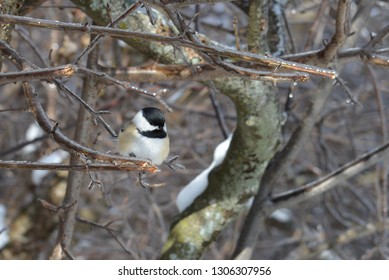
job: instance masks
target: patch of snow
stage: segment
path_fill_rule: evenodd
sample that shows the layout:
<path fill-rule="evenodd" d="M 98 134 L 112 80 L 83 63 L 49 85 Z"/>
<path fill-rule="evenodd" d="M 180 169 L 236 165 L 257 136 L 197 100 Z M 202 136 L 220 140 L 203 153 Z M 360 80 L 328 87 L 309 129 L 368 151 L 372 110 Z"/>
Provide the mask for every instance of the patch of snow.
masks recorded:
<path fill-rule="evenodd" d="M 68 154 L 66 151 L 62 150 L 57 150 L 52 153 L 39 159 L 38 162 L 45 163 L 60 163 L 67 158 Z M 39 186 L 42 182 L 45 176 L 49 175 L 50 170 L 33 170 L 31 174 L 31 178 L 33 183 L 37 186 Z"/>
<path fill-rule="evenodd" d="M 0 250 L 6 246 L 9 241 L 9 239 L 6 222 L 6 207 L 2 204 L 0 204 Z"/>
<path fill-rule="evenodd" d="M 176 199 L 176 204 L 180 212 L 182 212 L 191 205 L 196 198 L 205 190 L 208 185 L 208 176 L 211 170 L 217 166 L 221 164 L 225 157 L 231 142 L 232 136 L 233 134 L 231 133 L 228 138 L 219 144 L 216 148 L 214 152 L 213 160 L 209 167 L 202 172 L 184 187 L 179 193 Z"/>

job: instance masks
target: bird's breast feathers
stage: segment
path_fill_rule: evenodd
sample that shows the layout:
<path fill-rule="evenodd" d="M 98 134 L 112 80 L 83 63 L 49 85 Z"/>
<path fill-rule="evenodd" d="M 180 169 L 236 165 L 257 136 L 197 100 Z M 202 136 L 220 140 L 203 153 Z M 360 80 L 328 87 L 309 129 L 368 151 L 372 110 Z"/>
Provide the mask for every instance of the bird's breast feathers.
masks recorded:
<path fill-rule="evenodd" d="M 168 136 L 164 138 L 150 138 L 142 135 L 138 132 L 135 127 L 128 128 L 119 134 L 119 153 L 125 156 L 135 155 L 135 157 L 140 158 L 152 160 L 151 161 L 156 164 L 161 164 L 167 157 L 169 153 L 169 140 Z"/>

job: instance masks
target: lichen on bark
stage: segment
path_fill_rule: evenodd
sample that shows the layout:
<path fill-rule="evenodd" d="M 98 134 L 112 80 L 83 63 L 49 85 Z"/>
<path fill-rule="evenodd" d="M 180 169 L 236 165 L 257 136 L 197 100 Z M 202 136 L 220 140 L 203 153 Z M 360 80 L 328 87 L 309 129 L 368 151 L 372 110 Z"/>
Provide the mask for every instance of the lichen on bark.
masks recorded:
<path fill-rule="evenodd" d="M 3 0 L 0 4 L 0 14 L 5 14 L 18 15 L 21 8 L 22 8 L 24 1 L 7 0 Z M 8 43 L 11 39 L 12 35 L 12 30 L 14 29 L 14 25 L 10 24 L 1 24 L 0 27 L 0 40 L 2 40 Z M 2 67 L 2 55 L 0 55 L 0 71 Z"/>
<path fill-rule="evenodd" d="M 200 258 L 206 247 L 226 225 L 236 218 L 239 213 L 246 208 L 248 199 L 257 192 L 262 174 L 277 148 L 279 142 L 280 128 L 280 123 L 277 100 L 272 88 L 268 85 L 257 81 L 249 81 L 241 79 L 229 78 L 215 81 L 216 86 L 226 95 L 230 97 L 235 103 L 238 115 L 237 127 L 226 157 L 222 164 L 210 172 L 208 187 L 180 217 L 180 221 L 172 227 L 168 240 L 163 249 L 162 259 L 195 259 Z"/>

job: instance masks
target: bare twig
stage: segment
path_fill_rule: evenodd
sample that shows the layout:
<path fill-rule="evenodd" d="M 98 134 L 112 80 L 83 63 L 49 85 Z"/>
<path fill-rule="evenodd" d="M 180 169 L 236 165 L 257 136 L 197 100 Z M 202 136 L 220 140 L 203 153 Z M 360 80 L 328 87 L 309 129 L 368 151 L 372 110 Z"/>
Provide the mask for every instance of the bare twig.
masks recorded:
<path fill-rule="evenodd" d="M 166 185 L 166 183 L 149 183 L 144 180 L 144 173 L 140 172 L 138 174 L 138 181 L 141 187 L 146 188 L 158 188 L 162 187 Z"/>
<path fill-rule="evenodd" d="M 47 80 L 50 82 L 55 82 L 56 86 L 76 100 L 78 102 L 96 118 L 107 130 L 115 138 L 116 134 L 106 121 L 99 115 L 109 113 L 105 111 L 96 111 L 88 104 L 81 98 L 71 90 L 63 83 L 59 79 L 53 78 Z M 4 41 L 0 40 L 0 49 L 4 54 L 8 55 L 8 58 L 18 63 L 20 67 L 25 67 L 25 69 L 40 69 L 38 67 L 23 57 L 18 54 L 13 48 Z"/>
<path fill-rule="evenodd" d="M 28 145 L 33 144 L 37 142 L 41 141 L 49 137 L 49 135 L 43 135 L 30 140 L 22 142 L 21 142 L 5 150 L 1 151 L 0 152 L 0 157 L 3 157 L 9 154 L 14 153 L 22 149 Z"/>
<path fill-rule="evenodd" d="M 59 79 L 54 79 L 54 81 L 57 87 L 69 95 L 82 105 L 86 110 L 90 112 L 90 113 L 94 118 L 94 120 L 96 120 L 101 124 L 102 124 L 105 129 L 109 132 L 111 136 L 116 137 L 116 133 L 111 127 L 104 119 L 101 115 L 110 113 L 107 111 L 98 111 L 94 110 L 91 106 L 80 97 L 76 94 L 67 86 L 63 83 L 58 80 Z"/>
<path fill-rule="evenodd" d="M 327 63 L 331 61 L 336 57 L 338 50 L 343 44 L 347 37 L 349 32 L 349 12 L 351 1 L 349 0 L 339 0 L 337 9 L 336 26 L 336 30 L 330 41 L 325 48 L 322 55 L 325 62 Z"/>
<path fill-rule="evenodd" d="M 110 227 L 113 222 L 109 222 L 103 225 L 87 220 L 78 216 L 76 216 L 76 221 L 92 226 L 97 228 L 106 230 L 110 235 L 114 237 L 114 238 L 127 254 L 129 254 L 133 256 L 137 256 L 132 251 L 126 248 L 126 247 L 119 239 L 116 235 L 116 233 L 114 229 Z M 38 200 L 42 205 L 44 208 L 50 211 L 54 212 L 58 214 L 61 221 L 63 218 L 64 209 L 66 211 L 63 207 L 59 207 L 54 205 L 43 199 L 38 199 Z M 62 248 L 62 251 L 63 249 L 65 255 L 70 259 L 75 259 L 75 258 L 66 248 Z"/>
<path fill-rule="evenodd" d="M 47 67 L 49 66 L 46 60 L 38 48 L 33 42 L 25 29 L 21 27 L 18 27 L 14 29 L 18 34 L 30 47 L 36 55 L 37 57 L 40 61 L 42 66 L 46 66 Z"/>
<path fill-rule="evenodd" d="M 209 84 L 209 90 L 210 88 L 209 94 L 211 101 L 213 107 L 217 118 L 218 123 L 224 138 L 227 139 L 230 133 L 225 121 L 222 110 L 221 109 L 218 102 L 217 103 L 216 94 L 217 90 L 215 86 L 211 81 Z"/>
<path fill-rule="evenodd" d="M 306 82 L 309 78 L 309 74 L 295 72 L 293 73 L 285 73 L 274 71 L 261 71 L 253 69 L 241 67 L 234 64 L 223 61 L 219 59 L 215 61 L 218 65 L 223 66 L 225 70 L 235 72 L 241 75 L 240 76 L 246 77 L 250 79 L 264 81 L 269 81 L 275 84 L 278 82 Z"/>
<path fill-rule="evenodd" d="M 42 68 L 38 69 L 28 70 L 17 72 L 0 73 L 0 84 L 11 83 L 22 81 L 45 80 L 49 78 L 60 77 L 69 77 L 73 75 L 77 71 L 77 67 L 73 65 L 67 64 L 69 65 L 57 66 L 59 67 Z"/>
<path fill-rule="evenodd" d="M 126 81 L 121 81 L 109 76 L 109 75 L 103 72 L 98 71 L 83 67 L 78 68 L 80 71 L 88 74 L 93 75 L 102 80 L 108 83 L 118 85 L 122 87 L 127 90 L 128 90 L 142 94 L 152 97 L 156 97 L 158 93 L 154 92 L 150 92 L 144 89 L 139 88 Z"/>
<path fill-rule="evenodd" d="M 63 219 L 59 221 L 59 228 L 57 236 L 56 245 L 52 255 L 61 258 L 63 254 L 59 254 L 57 247 L 60 244 L 63 251 L 66 255 L 66 249 L 70 248 L 75 226 L 77 212 L 80 199 L 80 191 L 86 182 L 86 178 L 85 174 L 73 172 L 69 172 L 67 180 L 67 185 L 65 195 L 62 204 L 65 205 L 71 205 L 73 206 L 65 209 Z M 75 134 L 74 139 L 81 144 L 89 146 L 93 144 L 93 138 L 96 134 L 94 127 L 93 121 L 81 106 L 79 109 Z M 84 79 L 81 97 L 85 102 L 94 106 L 96 105 L 98 96 L 98 90 L 96 77 L 92 76 L 86 76 Z M 89 162 L 87 158 L 80 157 L 76 154 L 72 153 L 70 157 L 70 165 L 77 164 L 81 162 L 85 163 L 87 167 L 87 171 L 91 181 L 88 188 L 94 185 L 95 181 L 90 172 L 89 171 Z M 96 69 L 98 57 L 98 48 L 94 48 L 88 55 L 87 68 Z"/>
<path fill-rule="evenodd" d="M 379 228 L 381 235 L 380 245 L 385 247 L 387 238 L 387 230 L 385 226 L 386 219 L 388 215 L 388 201 L 387 203 L 388 193 L 387 187 L 388 179 L 388 172 L 389 160 L 385 159 L 382 166 L 377 166 L 378 179 L 376 183 L 377 197 L 377 211 L 378 221 L 380 225 Z M 378 110 L 380 117 L 382 134 L 382 138 L 384 143 L 388 141 L 388 127 L 386 118 L 385 107 L 383 98 L 382 93 L 379 87 L 377 79 L 375 73 L 373 69 L 370 65 L 367 65 L 367 69 L 372 81 L 373 87 L 375 94 Z"/>
<path fill-rule="evenodd" d="M 102 229 L 108 232 L 116 241 L 123 250 L 126 253 L 132 256 L 137 259 L 139 259 L 139 257 L 135 252 L 128 248 L 127 247 L 119 238 L 116 233 L 116 229 L 115 231 L 111 226 L 113 222 L 109 222 L 105 224 L 102 224 L 96 223 L 92 221 L 87 220 L 81 217 L 77 216 L 76 219 L 78 222 L 86 224 L 97 228 Z"/>
<path fill-rule="evenodd" d="M 389 57 L 384 55 L 380 55 L 378 50 L 372 51 L 368 51 L 363 47 L 357 47 L 338 51 L 337 59 L 339 62 L 343 62 L 359 60 L 380 66 L 389 67 Z M 318 55 L 322 52 L 322 48 L 318 50 L 313 50 L 305 52 L 285 55 L 282 56 L 283 59 L 288 59 L 288 60 L 304 62 L 313 61 L 317 60 Z"/>
<path fill-rule="evenodd" d="M 304 50 L 306 50 L 311 49 L 314 44 L 320 39 L 319 36 L 321 37 L 323 32 L 322 31 L 324 28 L 324 23 L 328 17 L 329 8 L 329 4 L 328 1 L 321 1 L 318 5 L 316 16 L 314 20 L 311 24 L 310 27 L 307 32 L 307 39 L 304 45 Z M 303 12 L 305 11 L 301 11 L 299 12 Z"/>
<path fill-rule="evenodd" d="M 223 57 L 227 57 L 236 60 L 245 61 L 253 63 L 257 63 L 265 66 L 302 72 L 329 78 L 333 79 L 337 76 L 337 72 L 333 70 L 283 60 L 279 58 L 247 52 L 238 51 L 231 49 L 208 45 L 183 39 L 184 38 L 163 36 L 149 33 L 144 33 L 119 29 L 98 26 L 77 24 L 73 23 L 63 23 L 63 22 L 32 18 L 7 15 L 0 14 L 0 22 L 28 25 L 40 28 L 45 28 L 72 31 L 84 32 L 88 33 L 106 35 L 120 38 L 129 37 L 169 44 L 174 44 L 179 46 L 191 48 L 212 55 Z"/>
<path fill-rule="evenodd" d="M 9 161 L 0 161 L 0 168 L 7 169 L 13 169 L 36 170 L 40 170 L 63 171 L 74 171 L 78 172 L 99 171 L 138 171 L 140 168 L 136 168 L 132 165 L 122 164 L 116 165 L 100 163 L 88 164 L 89 165 L 83 164 L 74 164 L 76 165 L 67 164 L 45 163 L 41 162 L 21 161 L 16 161 L 13 160 Z"/>
<path fill-rule="evenodd" d="M 349 87 L 347 85 L 345 81 L 339 76 L 336 79 L 337 83 L 343 88 L 349 98 L 349 100 L 351 103 L 361 105 L 359 106 L 363 107 L 361 104 L 353 94 Z"/>
<path fill-rule="evenodd" d="M 159 0 L 145 0 L 143 1 L 153 5 L 159 6 L 166 5 L 178 7 L 186 6 L 190 5 L 209 4 L 214 4 L 220 2 L 224 2 L 235 1 L 233 0 Z"/>
<path fill-rule="evenodd" d="M 180 156 L 173 156 L 172 158 L 168 159 L 163 162 L 165 164 L 170 168 L 175 171 L 180 170 L 184 170 L 186 169 L 185 165 L 184 165 L 180 163 L 176 162 L 179 157 Z"/>
<path fill-rule="evenodd" d="M 62 247 L 64 253 L 69 260 L 76 260 L 76 259 L 73 255 L 69 250 L 67 247 Z"/>
<path fill-rule="evenodd" d="M 295 189 L 276 195 L 271 196 L 270 200 L 273 202 L 273 206 L 269 207 L 265 212 L 269 213 L 281 207 L 287 207 L 307 200 L 322 193 L 327 191 L 340 184 L 347 179 L 352 177 L 371 166 L 385 159 L 389 154 L 389 142 L 366 153 L 354 160 L 344 165 L 327 175 L 317 180 Z"/>
<path fill-rule="evenodd" d="M 365 48 L 362 51 L 361 48 L 357 48 L 346 50 L 338 50 L 340 48 L 347 38 L 349 29 L 348 26 L 347 17 L 349 6 L 349 2 L 344 0 L 339 2 L 338 8 L 342 9 L 338 10 L 336 24 L 336 29 L 335 33 L 328 44 L 324 48 L 317 50 L 312 50 L 300 53 L 290 54 L 281 56 L 284 59 L 288 59 L 296 61 L 300 61 L 304 62 L 321 60 L 324 56 L 326 62 L 332 60 L 336 57 L 338 59 L 343 59 L 349 57 L 358 56 L 363 52 L 364 54 L 368 53 Z M 376 38 L 378 39 L 382 39 L 381 35 Z M 322 63 L 324 61 L 319 61 Z"/>
<path fill-rule="evenodd" d="M 389 24 L 383 27 L 374 35 L 372 39 L 364 48 L 368 50 L 372 50 L 376 45 L 382 42 L 383 38 L 389 34 Z"/>
<path fill-rule="evenodd" d="M 137 1 L 132 5 L 125 11 L 120 15 L 113 21 L 110 22 L 107 26 L 107 27 L 111 27 L 115 26 L 118 22 L 137 9 L 142 3 L 141 1 Z M 97 35 L 99 36 L 95 36 L 94 38 L 78 57 L 75 60 L 73 64 L 78 64 L 81 59 L 87 54 L 94 49 L 99 41 L 103 36 L 104 35 Z"/>
<path fill-rule="evenodd" d="M 39 201 L 41 202 L 43 207 L 52 211 L 54 210 L 58 215 L 59 225 L 57 241 L 53 249 L 50 259 L 61 259 L 64 255 L 70 259 L 75 259 L 73 255 L 69 252 L 68 245 L 64 242 L 67 238 L 66 234 L 65 223 L 64 223 L 67 212 L 73 210 L 76 203 L 77 202 L 73 202 L 69 204 L 64 204 L 58 207 L 53 205 L 50 206 L 50 203 L 41 199 Z"/>
<path fill-rule="evenodd" d="M 120 86 L 129 92 L 134 92 L 142 94 L 151 97 L 155 98 L 155 100 L 165 107 L 167 111 L 171 112 L 172 110 L 170 106 L 162 99 L 162 95 L 166 93 L 168 91 L 165 89 L 160 90 L 157 92 L 151 92 L 145 89 L 139 88 L 126 81 L 122 81 L 114 78 L 103 72 L 98 71 L 96 70 L 92 70 L 88 68 L 80 67 L 80 71 L 93 75 L 106 82 Z M 115 137 L 116 137 L 116 135 L 112 135 L 112 133 L 110 134 Z"/>
<path fill-rule="evenodd" d="M 216 79 L 222 76 L 237 77 L 253 80 L 269 81 L 273 83 L 284 82 L 306 82 L 309 78 L 309 74 L 294 72 L 281 72 L 258 70 L 240 66 L 220 60 L 216 60 L 211 64 L 181 65 L 168 65 L 156 64 L 137 67 L 131 67 L 123 69 L 115 69 L 100 67 L 101 71 L 109 72 L 113 75 L 124 76 L 132 81 L 141 82 L 155 82 L 177 80 L 184 80 L 207 81 Z M 79 71 L 83 71 L 81 67 L 80 66 Z"/>
<path fill-rule="evenodd" d="M 383 51 L 384 52 L 388 51 L 385 47 L 382 51 L 378 49 L 374 49 L 378 44 L 382 42 L 383 38 L 388 35 L 389 31 L 389 25 L 386 25 L 379 30 L 369 43 L 362 47 L 357 47 L 340 50 L 336 46 L 339 42 L 335 38 L 332 44 L 327 46 L 327 52 L 331 51 L 332 56 L 336 50 L 336 59 L 340 62 L 345 62 L 349 60 L 360 60 L 374 64 L 378 66 L 382 66 L 389 67 L 389 57 L 384 55 L 379 54 Z M 283 55 L 282 58 L 284 59 L 303 62 L 314 61 L 326 51 L 326 47 L 325 49 L 311 50 L 306 52 Z M 339 28 L 340 35 L 332 38 L 337 37 L 340 39 L 348 34 L 341 34 L 342 30 Z"/>

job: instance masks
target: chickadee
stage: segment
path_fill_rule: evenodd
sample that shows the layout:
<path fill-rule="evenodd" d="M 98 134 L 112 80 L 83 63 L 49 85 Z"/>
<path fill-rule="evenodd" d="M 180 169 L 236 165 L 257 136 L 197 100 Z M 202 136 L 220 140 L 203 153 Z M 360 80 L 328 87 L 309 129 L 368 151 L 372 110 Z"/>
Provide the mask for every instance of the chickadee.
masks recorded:
<path fill-rule="evenodd" d="M 160 165 L 167 157 L 169 153 L 169 141 L 164 114 L 160 109 L 152 107 L 146 107 L 139 111 L 133 118 L 126 127 L 121 129 L 118 136 L 119 148 L 119 153 L 123 155 L 151 160 L 155 164 Z"/>

